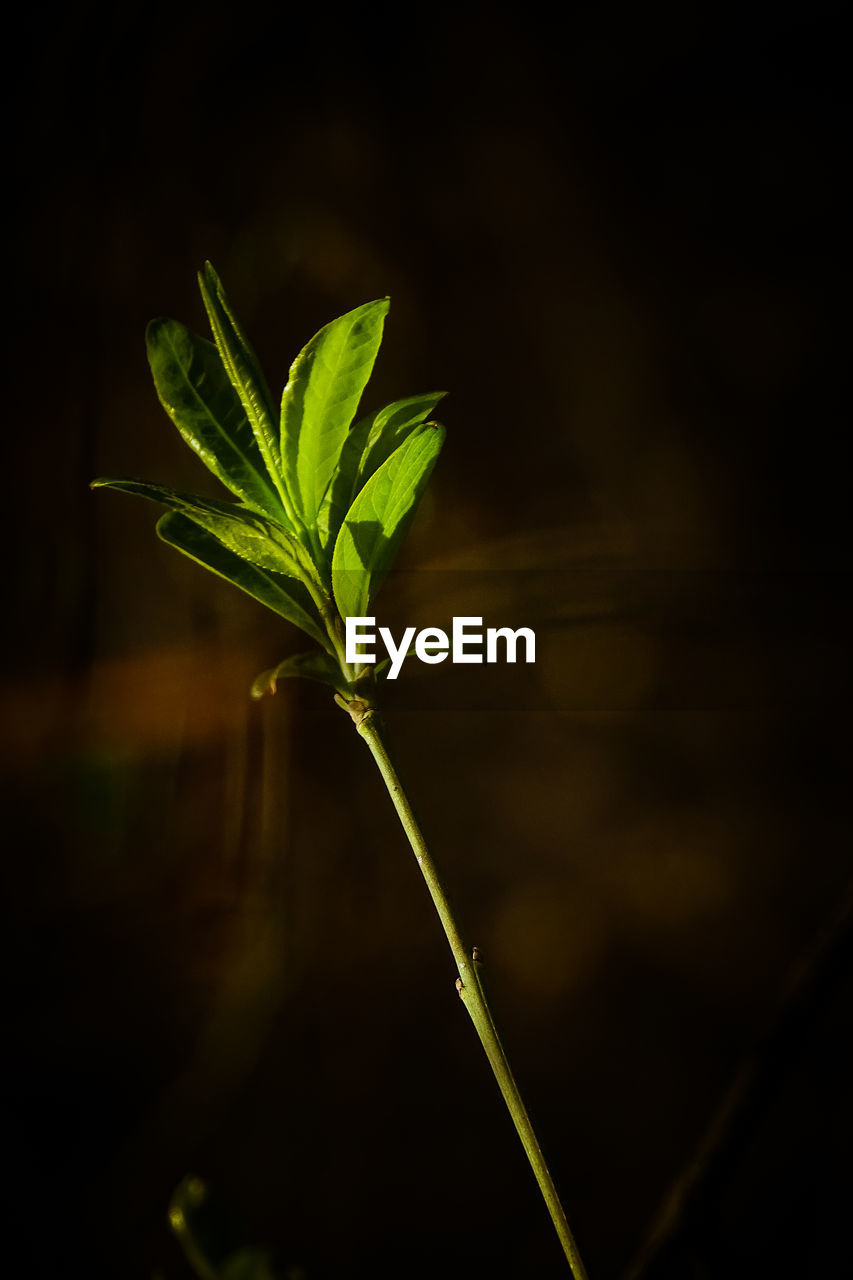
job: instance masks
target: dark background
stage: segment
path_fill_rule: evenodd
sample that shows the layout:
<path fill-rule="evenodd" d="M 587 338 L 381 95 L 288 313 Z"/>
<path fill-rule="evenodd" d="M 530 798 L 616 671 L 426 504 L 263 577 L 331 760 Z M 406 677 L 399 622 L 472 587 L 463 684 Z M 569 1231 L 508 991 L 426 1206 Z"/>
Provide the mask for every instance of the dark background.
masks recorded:
<path fill-rule="evenodd" d="M 406 667 L 386 706 L 400 767 L 488 971 L 504 1036 L 594 1280 L 623 1275 L 668 1187 L 688 1164 L 733 1079 L 743 1083 L 735 1124 L 724 1127 L 685 1224 L 647 1269 L 648 1277 L 840 1276 L 849 1200 L 850 949 L 842 921 L 792 999 L 789 983 L 845 900 L 850 869 L 846 813 L 849 482 L 840 395 L 845 315 L 841 7 L 565 5 L 558 20 L 537 5 L 218 7 L 129 3 L 31 9 L 6 51 L 7 529 L 4 713 L 8 900 L 9 1168 L 21 1193 L 10 1233 L 28 1255 L 19 1275 L 180 1279 L 190 1274 L 164 1219 L 177 1180 L 194 1170 L 235 1215 L 243 1241 L 268 1244 L 310 1278 L 566 1275 L 545 1212 L 453 986 L 455 972 L 368 753 L 319 687 L 288 687 L 260 706 L 245 697 L 253 675 L 299 645 L 295 633 L 155 540 L 151 508 L 86 486 L 95 474 L 132 474 L 215 495 L 217 489 L 158 408 L 144 359 L 144 323 L 163 312 L 204 327 L 193 273 L 210 257 L 278 388 L 296 351 L 322 323 L 369 298 L 390 294 L 393 306 L 369 404 L 440 385 L 449 438 L 383 611 L 395 626 L 472 613 L 538 630 L 536 668 Z"/>

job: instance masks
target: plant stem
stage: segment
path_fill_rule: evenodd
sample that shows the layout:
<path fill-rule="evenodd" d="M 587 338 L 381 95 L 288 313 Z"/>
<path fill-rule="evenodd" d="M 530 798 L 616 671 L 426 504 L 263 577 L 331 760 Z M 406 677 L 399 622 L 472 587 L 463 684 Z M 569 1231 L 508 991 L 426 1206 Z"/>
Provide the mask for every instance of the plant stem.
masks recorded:
<path fill-rule="evenodd" d="M 475 1027 L 542 1193 L 575 1280 L 588 1280 L 586 1271 L 495 1026 L 486 998 L 479 972 L 480 960 L 477 948 L 469 949 L 464 943 L 439 874 L 388 753 L 376 712 L 358 699 L 347 706 L 359 732 L 366 742 L 376 762 L 417 860 L 445 932 L 459 975 L 456 987 Z"/>
<path fill-rule="evenodd" d="M 340 627 L 340 620 L 332 605 L 331 599 L 320 584 L 315 584 L 306 578 L 306 586 L 313 601 L 317 608 L 336 657 L 344 680 L 349 685 L 354 681 L 354 674 L 346 659 L 345 649 L 342 639 Z"/>

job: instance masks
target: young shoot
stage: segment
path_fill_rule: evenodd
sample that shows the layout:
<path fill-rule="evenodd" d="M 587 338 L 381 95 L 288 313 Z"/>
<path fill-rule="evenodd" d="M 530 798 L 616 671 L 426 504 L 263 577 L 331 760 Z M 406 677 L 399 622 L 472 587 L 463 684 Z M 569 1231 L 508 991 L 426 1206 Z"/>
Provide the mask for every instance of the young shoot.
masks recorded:
<path fill-rule="evenodd" d="M 390 758 L 375 702 L 378 677 L 397 678 L 408 654 L 425 663 L 456 662 L 535 661 L 535 634 L 528 628 L 482 628 L 482 618 L 456 617 L 450 635 L 439 628 L 407 629 L 399 640 L 382 626 L 378 633 L 390 662 L 380 659 L 371 605 L 400 548 L 444 442 L 445 430 L 432 416 L 444 392 L 429 392 L 403 398 L 359 416 L 361 401 L 378 354 L 389 305 L 387 298 L 365 303 L 326 325 L 308 342 L 291 365 L 278 412 L 265 377 L 213 267 L 207 263 L 198 279 L 214 342 L 209 342 L 170 318 L 151 321 L 146 332 L 147 353 L 159 400 L 185 441 L 230 493 L 228 499 L 207 499 L 144 480 L 102 477 L 92 483 L 149 499 L 167 508 L 155 527 L 161 540 L 242 590 L 304 633 L 312 646 L 259 675 L 251 687 L 252 697 L 274 692 L 279 678 L 300 677 L 324 683 L 351 717 L 378 766 L 431 895 L 458 970 L 456 987 L 485 1051 L 540 1188 L 575 1280 L 585 1280 L 586 1272 L 500 1040 L 483 990 L 480 953 L 464 940 L 437 869 Z"/>

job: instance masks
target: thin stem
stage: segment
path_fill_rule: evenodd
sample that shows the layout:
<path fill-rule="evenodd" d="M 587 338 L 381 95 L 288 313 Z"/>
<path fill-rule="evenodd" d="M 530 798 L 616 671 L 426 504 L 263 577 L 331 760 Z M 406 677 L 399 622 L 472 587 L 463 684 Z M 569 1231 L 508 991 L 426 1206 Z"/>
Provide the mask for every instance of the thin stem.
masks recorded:
<path fill-rule="evenodd" d="M 310 578 L 305 578 L 305 584 L 313 601 L 317 608 L 332 646 L 334 654 L 338 661 L 343 677 L 347 684 L 351 684 L 354 679 L 353 671 L 346 659 L 345 649 L 340 630 L 340 621 L 329 596 L 321 586 L 312 582 Z"/>
<path fill-rule="evenodd" d="M 486 998 L 481 978 L 479 952 L 465 945 L 439 874 L 387 751 L 378 718 L 374 710 L 360 700 L 347 704 L 341 703 L 346 706 L 374 757 L 421 870 L 448 941 L 459 975 L 456 987 L 475 1027 L 542 1193 L 575 1280 L 588 1280 L 586 1271 L 494 1023 Z"/>
<path fill-rule="evenodd" d="M 334 649 L 342 673 L 347 683 L 352 684 L 354 680 L 354 673 L 346 658 L 345 648 L 341 637 L 336 625 L 336 616 L 330 611 L 325 616 L 326 628 Z"/>

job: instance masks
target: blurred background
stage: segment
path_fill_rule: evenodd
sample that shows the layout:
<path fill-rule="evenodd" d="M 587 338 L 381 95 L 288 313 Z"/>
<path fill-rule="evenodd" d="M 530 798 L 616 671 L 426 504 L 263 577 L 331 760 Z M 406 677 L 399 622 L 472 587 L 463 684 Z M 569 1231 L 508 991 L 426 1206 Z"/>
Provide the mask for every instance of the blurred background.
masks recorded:
<path fill-rule="evenodd" d="M 11 1232 L 28 1254 L 20 1275 L 179 1280 L 191 1274 L 165 1219 L 170 1195 L 185 1173 L 202 1175 L 250 1241 L 311 1279 L 567 1274 L 545 1211 L 453 985 L 456 972 L 370 756 L 320 687 L 293 685 L 260 705 L 246 697 L 252 677 L 301 645 L 284 623 L 156 541 L 151 506 L 86 487 L 95 474 L 129 474 L 216 496 L 218 489 L 158 407 L 144 356 L 144 324 L 163 313 L 205 331 L 194 272 L 212 259 L 276 389 L 299 347 L 331 317 L 387 293 L 393 310 L 366 406 L 438 387 L 449 438 L 399 567 L 376 608 L 393 628 L 469 615 L 537 630 L 536 667 L 406 667 L 385 701 L 397 761 L 486 970 L 503 1035 L 593 1278 L 840 1277 L 851 1131 L 847 644 L 849 487 L 840 399 L 843 240 L 840 7 L 566 5 L 558 18 L 539 5 L 220 7 L 126 2 L 32 9 L 6 53 L 7 461 L 12 508 L 7 530 L 3 769 L 6 837 L 9 1168 L 21 1193 Z M 665 1197 L 699 1155 L 694 1180 L 657 1244 L 639 1253 Z"/>

